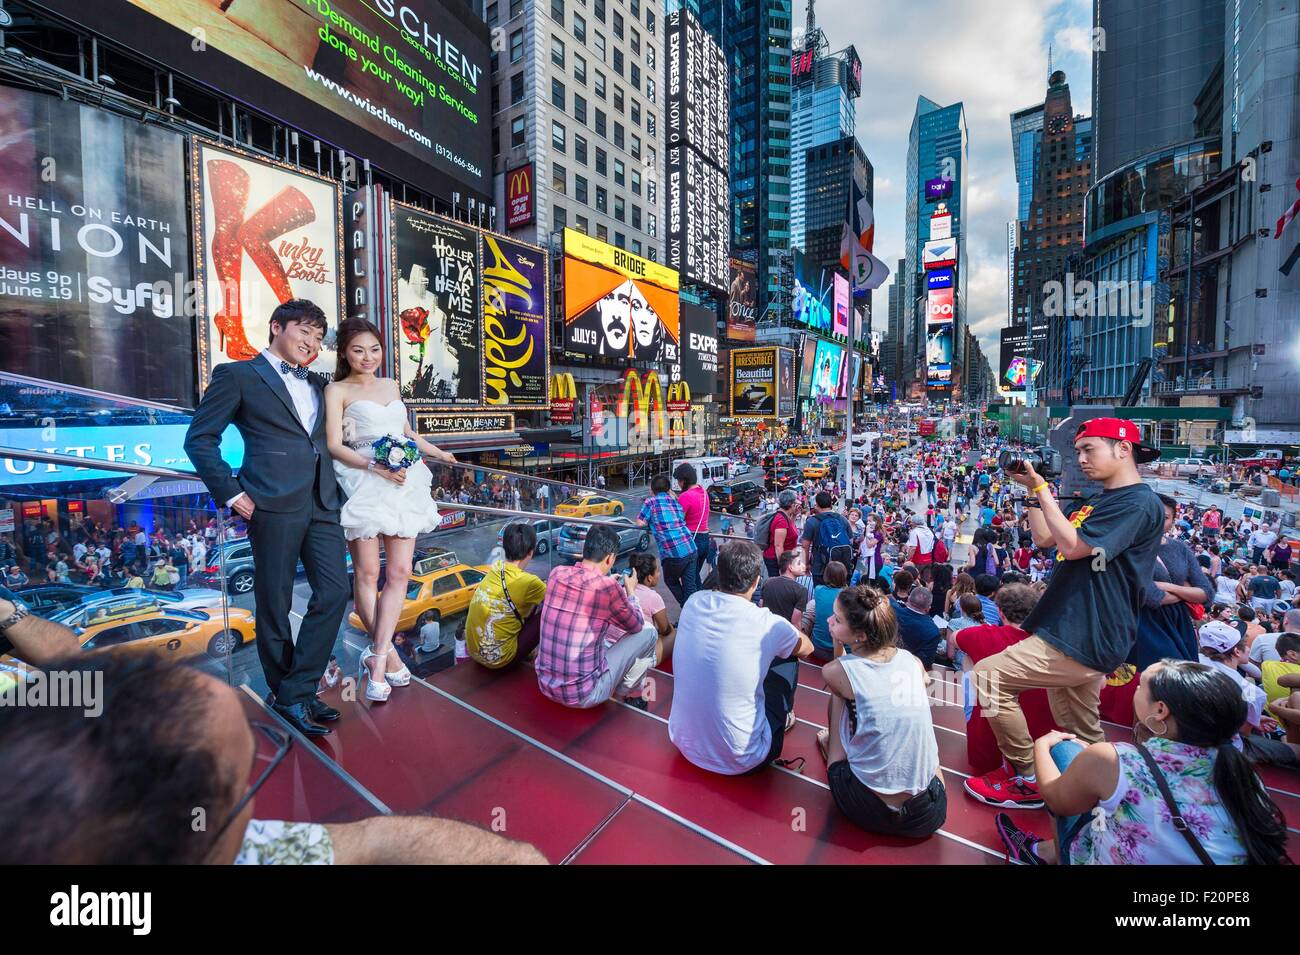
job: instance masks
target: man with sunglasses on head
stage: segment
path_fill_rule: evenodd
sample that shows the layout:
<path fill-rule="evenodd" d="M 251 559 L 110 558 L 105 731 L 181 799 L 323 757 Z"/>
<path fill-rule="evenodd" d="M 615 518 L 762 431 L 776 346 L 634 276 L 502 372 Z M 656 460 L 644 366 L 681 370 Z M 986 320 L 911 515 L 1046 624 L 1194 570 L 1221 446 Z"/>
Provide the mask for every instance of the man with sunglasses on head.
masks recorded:
<path fill-rule="evenodd" d="M 102 675 L 101 713 L 91 721 L 76 707 L 46 706 L 14 707 L 0 722 L 0 766 L 22 766 L 24 771 L 0 775 L 0 864 L 448 864 L 545 863 L 534 847 L 462 823 L 429 817 L 380 816 L 336 825 L 255 819 L 256 795 L 288 753 L 296 738 L 272 720 L 249 722 L 238 692 L 213 677 L 150 655 L 100 652 L 57 664 L 75 677 L 81 673 Z"/>

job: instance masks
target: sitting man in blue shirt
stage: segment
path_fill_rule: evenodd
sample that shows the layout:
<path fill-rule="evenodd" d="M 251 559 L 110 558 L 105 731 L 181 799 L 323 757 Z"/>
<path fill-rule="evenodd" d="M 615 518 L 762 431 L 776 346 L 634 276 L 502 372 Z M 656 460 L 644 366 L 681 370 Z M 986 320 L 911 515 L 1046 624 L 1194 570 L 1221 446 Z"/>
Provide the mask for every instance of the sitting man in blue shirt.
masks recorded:
<path fill-rule="evenodd" d="M 906 649 L 919 659 L 927 670 L 932 666 L 940 640 L 940 631 L 929 615 L 933 598 L 931 591 L 921 586 L 913 586 L 907 596 L 906 606 L 891 597 L 891 602 L 897 618 L 899 640 Z"/>

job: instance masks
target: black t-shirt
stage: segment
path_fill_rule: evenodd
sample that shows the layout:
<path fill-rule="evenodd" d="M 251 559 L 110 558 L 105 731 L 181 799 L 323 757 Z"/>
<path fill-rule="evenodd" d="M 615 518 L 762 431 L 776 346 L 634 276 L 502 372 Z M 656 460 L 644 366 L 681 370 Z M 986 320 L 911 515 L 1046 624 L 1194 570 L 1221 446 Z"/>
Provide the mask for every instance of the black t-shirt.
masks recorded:
<path fill-rule="evenodd" d="M 762 602 L 764 607 L 793 624 L 793 612 L 797 609 L 802 610 L 810 597 L 805 586 L 790 578 L 782 576 L 766 580 L 763 584 Z"/>
<path fill-rule="evenodd" d="M 1280 584 L 1278 580 L 1270 575 L 1257 575 L 1252 578 L 1250 587 L 1252 596 L 1263 599 L 1276 599 L 1280 594 Z"/>
<path fill-rule="evenodd" d="M 1163 532 L 1164 508 L 1153 490 L 1143 483 L 1101 492 L 1073 514 L 1071 519 L 1081 538 L 1095 553 L 1073 560 L 1057 560 L 1046 590 L 1022 626 L 1071 658 L 1107 675 L 1126 659 L 1137 637 L 1137 615 L 1145 588 L 1153 578 L 1154 563 Z"/>

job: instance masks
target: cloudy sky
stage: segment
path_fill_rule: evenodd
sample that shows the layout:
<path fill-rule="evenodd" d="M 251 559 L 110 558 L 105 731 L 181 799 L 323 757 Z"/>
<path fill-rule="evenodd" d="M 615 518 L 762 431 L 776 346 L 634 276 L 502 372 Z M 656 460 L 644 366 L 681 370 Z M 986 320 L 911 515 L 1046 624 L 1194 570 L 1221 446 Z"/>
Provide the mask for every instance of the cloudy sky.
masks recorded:
<path fill-rule="evenodd" d="M 1016 216 L 1016 189 L 1008 117 L 1012 111 L 1044 100 L 1050 43 L 1055 67 L 1066 72 L 1076 113 L 1091 113 L 1090 39 L 1092 0 L 931 0 L 923 5 L 891 0 L 815 0 L 816 19 L 834 51 L 852 42 L 863 61 L 863 93 L 857 104 L 857 135 L 875 169 L 875 254 L 893 269 L 904 254 L 906 160 L 909 130 L 919 94 L 943 106 L 964 101 L 969 137 L 969 164 L 963 222 L 967 233 L 968 319 L 989 360 L 996 363 L 998 332 L 1006 324 L 1006 224 Z M 882 331 L 887 320 L 888 284 L 873 295 L 874 326 Z M 794 0 L 796 33 L 804 27 L 807 0 Z"/>

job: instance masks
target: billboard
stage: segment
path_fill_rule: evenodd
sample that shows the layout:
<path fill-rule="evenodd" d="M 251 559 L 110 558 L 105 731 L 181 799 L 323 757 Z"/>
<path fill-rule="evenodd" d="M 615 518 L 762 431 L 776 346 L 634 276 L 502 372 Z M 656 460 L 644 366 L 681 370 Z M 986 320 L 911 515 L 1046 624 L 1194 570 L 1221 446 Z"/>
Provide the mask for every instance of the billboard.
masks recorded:
<path fill-rule="evenodd" d="M 848 279 L 836 272 L 833 277 L 834 301 L 833 330 L 835 334 L 848 336 L 849 331 L 849 317 L 851 298 Z"/>
<path fill-rule="evenodd" d="M 862 63 L 854 45 L 845 48 L 844 54 L 847 61 L 848 71 L 849 93 L 852 98 L 860 96 L 862 89 Z"/>
<path fill-rule="evenodd" d="M 952 268 L 930 270 L 926 274 L 926 287 L 927 291 L 931 291 L 945 289 L 952 289 L 954 286 L 954 273 Z"/>
<path fill-rule="evenodd" d="M 953 322 L 948 321 L 927 323 L 927 384 L 931 387 L 945 387 L 951 385 L 952 363 Z"/>
<path fill-rule="evenodd" d="M 256 357 L 269 341 L 269 317 L 277 305 L 291 299 L 308 299 L 323 309 L 329 328 L 336 328 L 344 314 L 342 215 L 342 193 L 335 182 L 281 163 L 262 160 L 252 154 L 195 137 L 191 148 L 194 230 L 198 278 L 202 288 L 202 314 L 199 327 L 200 388 L 205 387 L 213 365 Z M 336 362 L 333 350 L 323 348 L 312 369 L 331 375 Z"/>
<path fill-rule="evenodd" d="M 83 24 L 147 58 L 184 73 L 260 111 L 365 158 L 427 191 L 446 195 L 454 188 L 466 186 L 490 196 L 491 133 L 489 30 L 467 5 L 449 0 L 152 0 L 89 4 L 83 0 L 42 0 L 42 4 L 73 22 Z M 304 160 L 310 155 L 310 141 L 301 145 Z"/>
<path fill-rule="evenodd" d="M 816 47 L 810 46 L 804 50 L 796 51 L 791 57 L 791 83 L 797 83 L 804 79 L 811 78 L 813 74 L 816 61 Z"/>
<path fill-rule="evenodd" d="M 953 180 L 948 178 L 938 177 L 924 182 L 926 202 L 937 202 L 951 197 Z"/>
<path fill-rule="evenodd" d="M 793 282 L 792 305 L 792 316 L 798 321 L 814 331 L 830 334 L 832 330 L 832 316 L 830 308 L 797 275 Z"/>
<path fill-rule="evenodd" d="M 184 143 L 180 135 L 61 98 L 0 87 L 0 263 L 0 369 L 37 378 L 190 407 L 194 401 L 192 297 L 186 287 L 191 261 L 185 189 Z"/>
<path fill-rule="evenodd" d="M 521 166 L 505 171 L 506 193 L 506 228 L 513 229 L 529 225 L 535 220 L 535 170 L 533 162 L 529 161 Z"/>
<path fill-rule="evenodd" d="M 952 235 L 952 214 L 946 211 L 946 207 L 941 206 L 939 211 L 930 217 L 930 239 L 950 239 Z"/>
<path fill-rule="evenodd" d="M 800 361 L 800 368 L 798 388 L 798 393 L 804 397 L 810 396 L 814 375 L 817 344 L 819 340 L 812 336 L 804 336 Z"/>
<path fill-rule="evenodd" d="M 729 143 L 729 78 L 726 60 L 720 46 L 689 11 L 677 10 L 669 14 L 665 40 L 667 52 L 666 143 L 669 147 L 684 143 L 694 147 L 704 159 L 725 169 Z"/>
<path fill-rule="evenodd" d="M 771 417 L 777 414 L 777 379 L 778 347 L 761 347 L 759 348 L 733 349 L 730 356 L 731 417 Z"/>
<path fill-rule="evenodd" d="M 925 242 L 923 247 L 922 264 L 925 270 L 940 268 L 949 268 L 957 264 L 957 241 L 952 239 L 932 239 Z"/>
<path fill-rule="evenodd" d="M 679 276 L 676 271 L 566 227 L 563 234 L 564 317 L 564 349 L 574 353 L 615 357 L 667 365 L 679 362 Z"/>
<path fill-rule="evenodd" d="M 838 344 L 824 339 L 817 339 L 814 359 L 809 397 L 815 400 L 832 400 L 840 396 L 844 348 Z"/>
<path fill-rule="evenodd" d="M 547 407 L 549 395 L 549 324 L 547 320 L 547 304 L 549 300 L 548 256 L 543 249 L 485 232 L 482 236 L 482 335 L 484 404 L 493 407 L 530 408 Z"/>
<path fill-rule="evenodd" d="M 681 143 L 667 148 L 667 264 L 689 280 L 720 292 L 726 288 L 729 276 L 730 196 L 727 173 L 704 158 L 692 145 Z"/>
<path fill-rule="evenodd" d="M 716 315 L 712 310 L 692 303 L 682 302 L 681 309 L 682 345 L 681 352 L 681 379 L 686 382 L 692 394 L 704 395 L 718 393 L 718 341 Z"/>
<path fill-rule="evenodd" d="M 779 347 L 778 352 L 777 417 L 784 418 L 792 418 L 795 413 L 796 394 L 795 371 L 795 353 L 793 349 Z"/>
<path fill-rule="evenodd" d="M 927 323 L 946 321 L 950 322 L 954 320 L 954 291 L 950 288 L 932 291 L 928 293 L 926 311 Z"/>
<path fill-rule="evenodd" d="M 755 337 L 756 323 L 757 280 L 755 265 L 732 256 L 729 260 L 730 277 L 728 297 L 727 338 L 740 341 L 753 341 Z"/>
<path fill-rule="evenodd" d="M 415 407 L 435 405 L 479 407 L 484 404 L 481 357 L 482 343 L 479 232 L 467 226 L 394 201 L 389 215 L 392 240 L 393 363 L 402 398 Z"/>
<path fill-rule="evenodd" d="M 1042 366 L 1042 362 L 1028 357 L 1033 353 L 1040 353 L 1047 336 L 1047 327 L 1044 323 L 1033 327 L 1032 343 L 1030 339 L 1030 329 L 1026 323 L 1002 329 L 1000 333 L 1000 350 L 997 385 L 1002 394 L 1023 394 L 1031 368 L 1035 380 Z"/>

